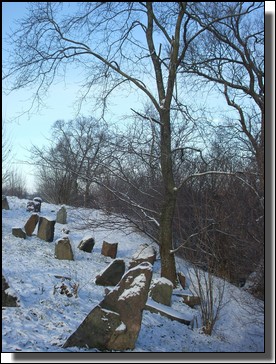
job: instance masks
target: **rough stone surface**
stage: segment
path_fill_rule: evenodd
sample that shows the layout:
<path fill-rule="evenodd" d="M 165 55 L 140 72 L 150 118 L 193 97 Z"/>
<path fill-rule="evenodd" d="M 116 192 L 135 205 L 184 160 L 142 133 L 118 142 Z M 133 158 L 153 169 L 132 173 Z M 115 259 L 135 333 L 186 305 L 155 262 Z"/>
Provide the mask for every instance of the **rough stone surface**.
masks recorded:
<path fill-rule="evenodd" d="M 40 217 L 39 220 L 38 229 L 38 233 L 37 235 L 39 238 L 48 242 L 52 242 L 54 240 L 54 236 L 55 220 L 48 220 L 48 219 L 44 217 Z"/>
<path fill-rule="evenodd" d="M 74 260 L 73 252 L 72 249 L 70 241 L 68 237 L 64 237 L 64 238 L 59 239 L 56 241 L 55 248 L 55 258 L 62 260 Z"/>
<path fill-rule="evenodd" d="M 66 206 L 62 206 L 57 213 L 56 220 L 57 223 L 63 224 L 67 224 L 67 211 L 65 207 Z"/>
<path fill-rule="evenodd" d="M 7 293 L 6 292 L 6 291 L 9 287 L 8 283 L 6 281 L 4 276 L 2 274 L 2 307 L 18 307 L 17 298 Z"/>
<path fill-rule="evenodd" d="M 114 286 L 119 283 L 122 277 L 125 272 L 125 263 L 124 261 L 119 259 L 115 259 L 115 260 L 111 262 L 107 268 L 100 274 L 96 277 L 96 281 L 94 282 L 98 285 L 107 286 Z"/>
<path fill-rule="evenodd" d="M 186 285 L 186 279 L 185 275 L 181 272 L 178 272 L 177 274 L 179 282 L 182 288 L 185 289 Z"/>
<path fill-rule="evenodd" d="M 152 264 L 145 262 L 126 272 L 117 286 L 105 296 L 98 306 L 93 309 L 78 328 L 68 339 L 63 346 L 64 348 L 73 346 L 95 348 L 105 351 L 116 350 L 121 351 L 135 348 L 135 344 L 141 327 L 142 313 L 146 303 L 152 275 Z"/>
<path fill-rule="evenodd" d="M 183 302 L 188 305 L 188 306 L 192 308 L 196 305 L 200 305 L 201 302 L 200 297 L 191 295 L 184 295 L 182 296 L 183 298 Z"/>
<path fill-rule="evenodd" d="M 118 243 L 109 243 L 105 241 L 103 241 L 101 253 L 102 255 L 110 257 L 113 259 L 115 259 L 117 255 L 117 253 Z"/>
<path fill-rule="evenodd" d="M 94 247 L 95 243 L 95 241 L 93 237 L 89 238 L 87 238 L 82 240 L 79 244 L 78 247 L 79 249 L 86 252 L 91 253 Z"/>
<path fill-rule="evenodd" d="M 13 229 L 12 227 L 12 234 L 16 237 L 26 239 L 26 234 L 23 230 L 22 228 L 18 228 L 14 227 Z"/>
<path fill-rule="evenodd" d="M 9 210 L 9 206 L 8 201 L 6 196 L 2 196 L 2 209 Z"/>
<path fill-rule="evenodd" d="M 149 294 L 152 299 L 157 302 L 168 306 L 171 306 L 171 300 L 173 288 L 173 283 L 169 280 L 165 278 L 158 278 L 154 280 L 153 279 L 151 286 Z"/>
<path fill-rule="evenodd" d="M 32 235 L 39 220 L 39 215 L 37 214 L 32 214 L 26 223 L 24 227 L 25 231 L 27 236 L 32 236 Z"/>

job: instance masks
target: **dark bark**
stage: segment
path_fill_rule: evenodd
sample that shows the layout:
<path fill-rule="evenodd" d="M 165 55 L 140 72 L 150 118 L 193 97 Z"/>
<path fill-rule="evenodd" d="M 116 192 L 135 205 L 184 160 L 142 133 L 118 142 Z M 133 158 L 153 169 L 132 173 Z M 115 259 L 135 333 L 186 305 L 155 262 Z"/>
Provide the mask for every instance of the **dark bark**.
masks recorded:
<path fill-rule="evenodd" d="M 161 267 L 161 276 L 162 276 L 170 280 L 174 285 L 177 280 L 174 253 L 169 252 L 173 249 L 173 222 L 175 210 L 176 196 L 174 177 L 172 168 L 171 147 L 171 138 L 170 115 L 169 111 L 166 110 L 160 113 L 162 126 L 161 127 L 161 168 L 164 186 L 164 199 L 161 210 L 160 225 L 160 245 Z"/>

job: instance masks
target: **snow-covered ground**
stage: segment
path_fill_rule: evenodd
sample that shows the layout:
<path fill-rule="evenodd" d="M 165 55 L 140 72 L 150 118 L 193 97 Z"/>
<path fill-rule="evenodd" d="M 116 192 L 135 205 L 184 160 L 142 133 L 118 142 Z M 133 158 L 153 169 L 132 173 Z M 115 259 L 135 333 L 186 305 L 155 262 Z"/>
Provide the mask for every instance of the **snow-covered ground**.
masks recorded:
<path fill-rule="evenodd" d="M 9 292 L 15 294 L 19 299 L 19 307 L 7 307 L 2 309 L 2 352 L 16 353 L 25 352 L 97 352 L 97 349 L 71 348 L 63 349 L 62 346 L 66 340 L 77 328 L 94 306 L 103 299 L 105 287 L 95 285 L 95 277 L 113 260 L 100 254 L 103 240 L 111 243 L 118 242 L 117 258 L 124 259 L 127 265 L 140 244 L 151 243 L 147 237 L 127 229 L 123 232 L 122 230 L 105 231 L 99 229 L 89 230 L 78 230 L 78 210 L 68 207 L 68 225 L 55 224 L 55 240 L 49 244 L 36 236 L 37 228 L 32 236 L 25 239 L 17 238 L 12 235 L 12 227 L 23 227 L 31 214 L 26 211 L 27 200 L 21 200 L 15 197 L 8 197 L 10 210 L 2 210 L 2 267 L 3 273 L 10 287 Z M 199 307 L 193 309 L 185 305 L 179 296 L 173 295 L 172 308 L 182 313 L 194 316 L 195 324 L 193 328 L 154 313 L 144 310 L 141 329 L 134 352 L 264 352 L 264 321 L 262 303 L 255 299 L 242 289 L 226 283 L 224 297 L 224 305 L 211 337 L 202 332 Z M 70 230 L 69 236 L 73 249 L 75 261 L 58 260 L 54 258 L 55 241 L 65 235 L 61 230 L 65 227 Z M 61 284 L 59 276 L 71 277 L 64 283 L 79 284 L 78 297 L 66 297 L 53 289 Z M 94 237 L 96 242 L 92 253 L 84 252 L 76 248 L 82 239 L 90 236 Z M 60 206 L 43 203 L 40 215 L 55 218 Z M 185 274 L 191 287 L 192 275 L 188 274 L 189 266 L 185 261 L 177 258 L 177 268 Z M 160 277 L 160 261 L 158 258 L 153 267 L 153 278 Z M 95 219 L 104 217 L 100 211 L 86 210 L 87 214 Z M 219 285 L 222 280 L 214 279 Z"/>

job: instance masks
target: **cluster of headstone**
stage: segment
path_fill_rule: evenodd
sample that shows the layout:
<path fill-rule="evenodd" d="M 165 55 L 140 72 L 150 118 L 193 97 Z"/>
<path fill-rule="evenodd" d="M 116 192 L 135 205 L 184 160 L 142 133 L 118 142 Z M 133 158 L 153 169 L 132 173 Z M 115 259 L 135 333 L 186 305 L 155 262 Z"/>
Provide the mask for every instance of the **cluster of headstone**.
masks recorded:
<path fill-rule="evenodd" d="M 105 296 L 101 302 L 95 307 L 92 310 L 77 329 L 67 340 L 63 346 L 64 348 L 76 346 L 81 347 L 97 348 L 100 350 L 130 350 L 134 349 L 136 340 L 140 331 L 142 319 L 142 314 L 144 309 L 163 315 L 187 325 L 191 324 L 193 317 L 189 315 L 185 317 L 180 315 L 170 307 L 170 311 L 163 307 L 171 306 L 171 301 L 173 289 L 173 284 L 168 279 L 162 278 L 157 278 L 152 280 L 152 271 L 153 265 L 156 259 L 156 252 L 152 245 L 145 244 L 141 244 L 133 255 L 126 271 L 126 265 L 123 259 L 114 259 L 100 274 L 96 276 L 95 284 L 109 287 L 105 289 Z M 154 308 L 149 302 L 149 298 L 155 302 Z M 108 243 L 104 241 L 103 248 Z M 113 285 L 114 289 L 110 289 Z"/>
<path fill-rule="evenodd" d="M 37 235 L 39 238 L 48 242 L 52 242 L 54 238 L 54 230 L 56 221 L 55 220 L 51 220 L 45 217 L 40 216 L 36 213 L 33 213 L 29 218 L 24 226 L 24 228 L 18 227 L 16 227 L 12 228 L 12 234 L 17 237 L 21 238 L 26 239 L 27 236 L 32 236 L 33 233 L 38 223 L 38 230 Z"/>
<path fill-rule="evenodd" d="M 142 319 L 142 313 L 148 297 L 148 292 L 152 276 L 152 266 L 149 262 L 144 262 L 126 272 L 118 284 L 113 290 L 108 292 L 101 302 L 95 307 L 92 310 L 77 329 L 67 340 L 63 346 L 64 348 L 73 346 L 84 347 L 97 348 L 101 350 L 121 350 L 134 349 L 137 338 L 140 331 Z"/>
<path fill-rule="evenodd" d="M 133 350 L 141 327 L 143 309 L 163 315 L 189 325 L 193 319 L 187 319 L 173 313 L 173 309 L 167 310 L 163 308 L 170 306 L 173 292 L 173 283 L 164 278 L 152 279 L 152 269 L 156 259 L 156 250 L 150 244 L 141 244 L 133 255 L 127 268 L 125 261 L 117 258 L 118 243 L 109 243 L 103 240 L 101 254 L 112 258 L 111 262 L 100 274 L 95 277 L 95 284 L 107 287 L 105 291 L 105 297 L 87 316 L 77 329 L 67 340 L 63 346 L 65 348 L 75 346 L 80 347 L 97 348 L 101 350 Z M 20 237 L 31 236 L 38 222 L 38 237 L 46 241 L 53 241 L 54 235 L 54 226 L 56 222 L 64 224 L 67 222 L 67 212 L 63 206 L 58 213 L 56 220 L 52 221 L 33 213 L 21 231 L 13 229 L 13 233 Z M 64 236 L 55 242 L 55 259 L 75 260 L 69 236 Z M 92 237 L 85 237 L 78 245 L 78 249 L 88 253 L 92 253 L 96 240 Z M 197 296 L 181 295 L 184 303 L 191 307 L 200 303 Z M 61 294 L 66 294 L 69 298 L 74 295 L 65 283 L 55 289 Z M 181 286 L 185 289 L 186 282 L 184 274 L 179 272 L 178 277 Z M 150 301 L 155 303 L 151 305 Z"/>
<path fill-rule="evenodd" d="M 54 239 L 54 234 L 55 226 L 56 222 L 62 224 L 67 224 L 67 213 L 66 209 L 63 205 L 57 213 L 56 219 L 51 219 L 41 216 L 37 213 L 33 213 L 29 218 L 23 228 L 17 227 L 12 228 L 12 234 L 17 237 L 21 238 L 26 239 L 27 236 L 32 236 L 33 232 L 38 224 L 38 230 L 37 235 L 39 238 L 48 242 L 52 242 Z M 42 199 L 38 198 L 34 199 L 37 204 L 37 208 L 40 213 L 40 208 Z M 2 204 L 3 206 L 3 201 Z"/>

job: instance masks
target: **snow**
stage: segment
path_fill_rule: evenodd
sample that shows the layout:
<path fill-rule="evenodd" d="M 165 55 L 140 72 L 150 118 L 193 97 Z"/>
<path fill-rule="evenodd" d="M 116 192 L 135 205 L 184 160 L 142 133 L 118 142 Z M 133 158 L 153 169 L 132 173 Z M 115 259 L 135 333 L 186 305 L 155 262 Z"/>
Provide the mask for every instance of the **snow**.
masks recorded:
<path fill-rule="evenodd" d="M 7 353 L 32 352 L 40 353 L 57 352 L 98 352 L 98 349 L 78 348 L 61 348 L 64 343 L 83 321 L 89 312 L 104 298 L 105 287 L 95 285 L 95 277 L 112 262 L 112 258 L 101 255 L 102 242 L 111 239 L 119 242 L 117 258 L 124 259 L 127 267 L 141 243 L 153 244 L 147 237 L 128 229 L 110 231 L 96 228 L 81 230 L 75 228 L 80 225 L 78 209 L 67 206 L 68 220 L 66 226 L 70 231 L 69 235 L 75 259 L 74 261 L 54 259 L 55 241 L 63 236 L 62 230 L 65 226 L 58 223 L 55 224 L 55 236 L 52 244 L 37 238 L 35 229 L 33 236 L 23 239 L 14 237 L 11 232 L 13 226 L 24 226 L 30 215 L 26 210 L 27 201 L 8 196 L 9 210 L 2 210 L 2 271 L 10 287 L 9 291 L 19 299 L 19 307 L 6 307 L 2 309 L 2 352 Z M 195 323 L 193 328 L 163 316 L 144 310 L 141 329 L 133 353 L 156 352 L 190 352 L 195 353 L 206 352 L 264 352 L 264 322 L 263 303 L 255 299 L 244 289 L 225 283 L 224 305 L 211 337 L 202 333 L 199 305 L 192 309 L 184 304 L 181 297 L 172 295 L 172 307 L 166 309 L 176 311 L 183 317 L 193 317 Z M 79 284 L 77 296 L 69 297 L 53 289 L 63 282 L 71 286 Z M 85 236 L 93 236 L 96 243 L 91 254 L 77 249 L 78 245 Z M 177 269 L 185 274 L 188 288 L 194 275 L 188 273 L 191 268 L 184 260 L 176 257 Z M 60 206 L 43 202 L 40 216 L 48 216 L 53 220 Z M 133 281 L 133 286 L 122 295 L 133 294 L 143 283 L 143 275 Z M 160 278 L 160 259 L 153 264 L 153 279 Z M 104 214 L 99 211 L 86 209 L 92 219 L 100 219 Z M 178 288 L 184 294 L 191 293 L 190 289 L 182 290 Z M 125 330 L 120 325 L 117 330 Z M 71 277 L 70 281 L 64 279 Z M 220 280 L 215 278 L 215 282 Z"/>
<path fill-rule="evenodd" d="M 122 322 L 116 329 L 115 331 L 120 332 L 124 332 L 126 329 L 126 325 Z"/>
<path fill-rule="evenodd" d="M 155 302 L 153 299 L 149 298 L 148 298 L 147 302 L 147 306 L 154 308 L 158 310 L 163 310 L 161 311 L 173 317 L 185 320 L 186 321 L 192 321 L 194 320 L 194 316 L 190 313 L 182 313 L 177 311 L 171 307 L 166 305 Z"/>
<path fill-rule="evenodd" d="M 154 255 L 154 250 L 152 246 L 147 246 L 146 244 L 142 244 L 138 249 L 133 256 L 133 259 L 137 260 L 138 259 L 146 259 L 151 256 Z"/>
<path fill-rule="evenodd" d="M 136 277 L 130 285 L 130 288 L 125 290 L 119 297 L 118 300 L 125 300 L 126 298 L 135 296 L 139 294 L 141 290 L 145 285 L 146 281 L 146 277 L 144 274 L 140 274 L 140 275 Z M 127 277 L 130 278 L 130 277 L 131 276 Z"/>
<path fill-rule="evenodd" d="M 152 287 L 156 287 L 154 286 L 162 284 L 166 285 L 173 286 L 173 283 L 171 281 L 164 277 L 160 277 L 156 279 L 152 279 L 151 286 Z M 183 294 L 183 291 L 182 292 Z"/>

